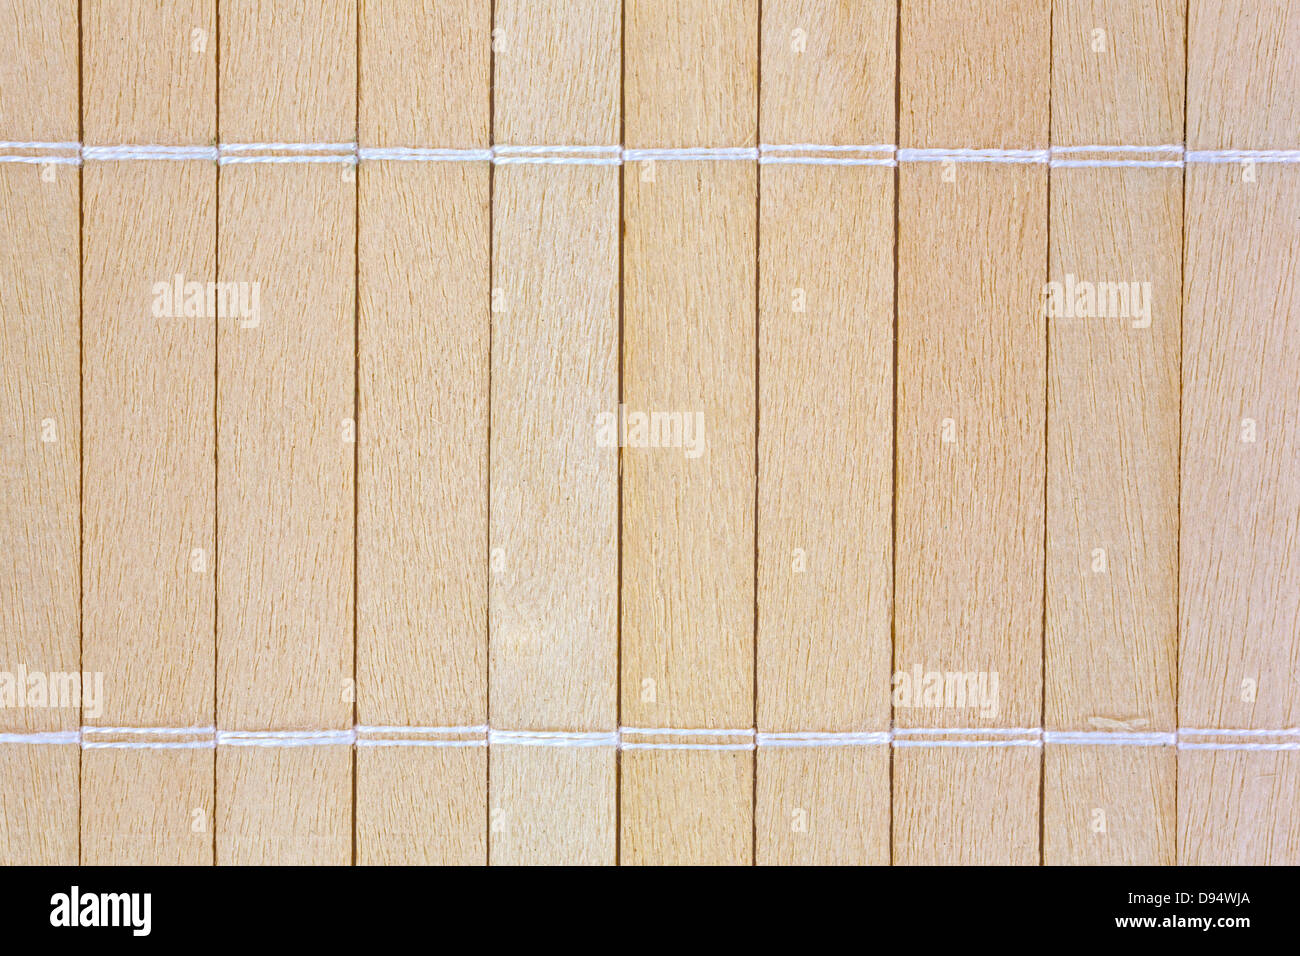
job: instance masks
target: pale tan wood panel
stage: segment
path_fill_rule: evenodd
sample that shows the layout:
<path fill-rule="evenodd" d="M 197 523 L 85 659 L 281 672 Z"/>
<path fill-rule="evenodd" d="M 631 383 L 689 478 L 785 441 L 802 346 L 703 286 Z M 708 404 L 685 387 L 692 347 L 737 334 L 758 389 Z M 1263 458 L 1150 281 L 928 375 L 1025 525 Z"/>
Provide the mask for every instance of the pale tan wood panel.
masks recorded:
<path fill-rule="evenodd" d="M 1187 0 L 1053 0 L 1051 126 L 1054 146 L 1131 144 L 1144 146 L 1181 143 L 1183 129 L 1185 20 Z M 1169 178 L 1179 181 L 1176 170 Z"/>
<path fill-rule="evenodd" d="M 1300 48 L 1300 6 L 1290 0 L 1188 0 L 1187 148 L 1191 149 L 1294 149 L 1300 146 L 1300 98 L 1295 91 L 1296 50 Z"/>
<path fill-rule="evenodd" d="M 361 865 L 419 865 L 464 866 L 483 865 L 487 859 L 487 752 L 485 747 L 361 746 L 356 753 L 356 864 Z"/>
<path fill-rule="evenodd" d="M 622 461 L 621 722 L 631 727 L 736 729 L 753 726 L 755 550 L 756 167 L 750 163 L 666 161 L 624 166 L 623 329 L 623 399 L 629 415 L 661 415 L 657 441 L 643 419 L 638 442 L 630 430 Z M 756 2 L 676 3 L 636 1 L 625 8 L 626 142 L 634 146 L 756 146 L 758 33 Z M 621 860 L 658 863 L 682 859 L 752 861 L 752 799 L 739 798 L 752 784 L 753 756 L 723 752 L 654 750 L 623 755 Z M 700 792 L 703 805 L 693 817 L 676 810 L 687 790 Z"/>
<path fill-rule="evenodd" d="M 1041 722 L 1046 346 L 1040 296 L 1047 263 L 1047 169 L 1031 165 L 916 163 L 899 169 L 896 469 L 894 723 L 902 727 L 1037 727 Z M 900 12 L 900 146 L 1044 148 L 1048 135 L 1049 6 L 1025 0 L 904 3 Z M 1032 748 L 906 748 L 896 751 L 893 775 L 893 859 L 897 862 L 1037 862 L 1040 753 Z M 938 673 L 943 699 L 923 694 Z"/>
<path fill-rule="evenodd" d="M 895 719 L 899 726 L 1035 727 L 1040 720 L 1043 559 L 1045 330 L 1040 298 L 1046 261 L 1046 172 L 1041 167 L 959 164 L 953 182 L 945 182 L 941 164 L 922 163 L 900 169 L 898 352 L 898 422 L 895 665 L 896 671 L 983 674 L 991 695 L 997 673 L 994 713 L 967 698 L 966 706 L 920 707 L 910 684 L 895 689 Z"/>
<path fill-rule="evenodd" d="M 632 164 L 625 172 L 624 303 L 624 398 L 628 414 L 680 413 L 683 423 L 680 434 L 661 429 L 659 447 L 650 446 L 648 425 L 638 448 L 630 440 L 623 456 L 622 722 L 635 727 L 734 728 L 751 726 L 753 694 L 754 523 L 755 167 L 751 164 L 670 161 L 655 164 L 652 181 L 641 181 L 646 164 Z"/>
<path fill-rule="evenodd" d="M 617 418 L 619 398 L 619 170 L 613 166 L 499 165 L 493 181 L 493 307 L 491 501 L 491 724 L 508 729 L 610 731 L 617 725 L 618 597 L 618 469 Z M 606 145 L 619 143 L 621 4 L 615 0 L 519 2 L 503 0 L 495 5 L 494 141 L 518 145 Z M 616 759 L 613 750 L 510 747 L 492 753 L 490 782 L 493 829 L 489 842 L 493 863 L 614 863 L 615 856 Z"/>
<path fill-rule="evenodd" d="M 1039 148 L 1047 146 L 1050 37 L 1050 5 L 1039 0 L 900 0 L 899 119 L 899 146 L 929 148 Z"/>
<path fill-rule="evenodd" d="M 20 743 L 0 743 L 0 776 L 6 783 L 0 790 L 0 865 L 36 866 L 41 865 L 76 866 L 79 861 L 79 748 L 74 744 L 55 745 Z"/>
<path fill-rule="evenodd" d="M 1047 745 L 1044 760 L 1045 787 L 1044 798 L 1043 862 L 1048 865 L 1170 865 L 1174 864 L 1175 788 L 1176 757 L 1172 748 L 1164 746 Z"/>
<path fill-rule="evenodd" d="M 213 861 L 213 749 L 92 749 L 84 751 L 82 763 L 82 863 L 88 865 L 211 865 Z"/>
<path fill-rule="evenodd" d="M 1061 168 L 1051 171 L 1049 288 L 1045 294 L 1049 343 L 1047 566 L 1044 723 L 1048 729 L 1172 731 L 1176 724 L 1178 426 L 1181 304 L 1182 176 L 1176 168 Z M 1156 145 L 1178 143 L 1182 136 L 1184 5 L 1162 0 L 1071 0 L 1053 7 L 1053 142 L 1068 145 Z M 1173 755 L 1167 748 L 1049 747 L 1044 764 L 1044 859 L 1048 864 L 1173 862 Z M 1069 159 L 1114 158 L 1115 154 L 1074 154 Z M 1167 153 L 1142 153 L 1127 158 L 1173 158 Z"/>
<path fill-rule="evenodd" d="M 493 274 L 492 439 L 491 722 L 509 729 L 610 730 L 616 725 L 618 478 L 617 431 L 599 426 L 618 412 L 619 282 L 619 180 L 614 167 L 521 164 L 498 167 L 493 182 Z M 498 44 L 504 48 L 496 60 L 495 132 L 498 143 L 607 145 L 618 141 L 620 7 L 615 1 L 585 0 L 581 3 L 498 3 Z"/>
<path fill-rule="evenodd" d="M 353 862 L 352 806 L 352 751 L 347 745 L 291 747 L 220 747 L 217 756 L 218 780 L 216 846 L 216 862 L 221 865 L 317 865 L 340 866 Z"/>
<path fill-rule="evenodd" d="M 361 0 L 359 48 L 360 68 L 359 115 L 360 141 L 367 146 L 391 147 L 416 146 L 459 148 L 483 148 L 488 144 L 492 0 Z"/>
<path fill-rule="evenodd" d="M 222 301 L 207 294 L 215 277 L 216 167 L 209 162 L 110 162 L 90 164 L 83 173 L 84 585 L 83 657 L 86 669 L 106 673 L 106 707 L 85 722 L 102 726 L 212 726 L 214 674 L 215 334 Z M 83 6 L 84 136 L 91 143 L 205 144 L 215 138 L 215 3 L 188 0 L 146 7 L 114 1 Z M 213 754 L 211 750 L 87 751 L 83 759 L 82 859 L 86 863 L 212 863 Z"/>
<path fill-rule="evenodd" d="M 336 730 L 353 724 L 354 677 L 355 325 L 354 271 L 356 180 L 352 167 L 333 164 L 248 164 L 221 167 L 218 271 L 222 281 L 257 283 L 260 299 L 257 321 L 221 323 L 218 336 L 218 725 L 236 730 Z M 249 2 L 222 9 L 220 131 L 225 141 L 342 142 L 356 136 L 356 8 L 353 2 L 271 4 Z M 351 754 L 341 747 L 304 747 L 291 750 L 224 748 L 218 755 L 217 861 L 346 862 L 351 859 Z"/>
<path fill-rule="evenodd" d="M 82 0 L 81 12 L 84 141 L 92 145 L 145 144 L 180 145 L 207 145 L 214 141 L 216 101 L 216 0 L 160 0 L 144 4 L 131 0 Z"/>
<path fill-rule="evenodd" d="M 1180 608 L 1180 723 L 1187 728 L 1282 729 L 1300 725 L 1300 691 L 1295 679 L 1300 660 L 1300 499 L 1300 395 L 1295 386 L 1295 370 L 1300 364 L 1300 230 L 1294 212 L 1300 205 L 1300 173 L 1294 166 L 1234 163 L 1190 166 L 1186 170 Z M 1300 8 L 1279 1 L 1249 5 L 1199 0 L 1190 4 L 1188 148 L 1300 149 L 1300 100 L 1294 94 L 1292 52 L 1300 40 Z M 1295 863 L 1300 819 L 1294 752 L 1262 751 L 1241 753 L 1185 750 L 1179 754 L 1179 860 L 1184 863 Z M 1273 743 L 1265 738 L 1247 736 L 1219 742 Z"/>
<path fill-rule="evenodd" d="M 1180 750 L 1178 758 L 1178 864 L 1186 866 L 1296 866 L 1300 859 L 1300 751 L 1279 751 Z"/>
<path fill-rule="evenodd" d="M 620 123 L 622 0 L 496 0 L 493 25 L 494 77 L 493 123 L 496 143 L 518 145 L 614 145 L 618 144 Z"/>
<path fill-rule="evenodd" d="M 359 415 L 357 548 L 358 628 L 357 638 L 358 720 L 362 725 L 475 726 L 486 723 L 489 290 L 489 169 L 485 163 L 428 163 L 365 161 L 358 172 Z M 408 3 L 368 0 L 360 8 L 360 134 L 363 145 L 487 147 L 491 0 Z M 362 747 L 357 752 L 356 851 L 358 863 L 423 864 L 483 864 L 486 860 L 486 754 L 474 747 Z"/>
<path fill-rule="evenodd" d="M 1041 754 L 1036 747 L 899 747 L 894 754 L 893 862 L 898 865 L 1033 865 L 1039 863 L 1039 785 Z"/>
<path fill-rule="evenodd" d="M 763 0 L 762 11 L 761 139 L 768 144 L 880 145 L 893 142 L 895 133 L 896 28 L 898 15 L 896 0 L 859 0 L 850 4 L 837 0 Z"/>
<path fill-rule="evenodd" d="M 750 865 L 753 861 L 753 793 L 754 753 L 745 751 L 663 750 L 625 750 L 622 755 L 622 783 L 620 825 L 620 862 L 624 865 L 676 866 L 681 865 Z"/>
<path fill-rule="evenodd" d="M 890 862 L 890 754 L 887 746 L 830 746 L 822 747 L 760 747 L 757 760 L 757 838 L 754 861 L 760 865 L 882 865 Z"/>
<path fill-rule="evenodd" d="M 493 316 L 492 437 L 491 723 L 504 729 L 611 730 L 616 726 L 618 449 L 599 427 L 603 416 L 616 416 L 618 400 L 618 171 L 607 166 L 504 166 L 494 175 L 494 288 L 498 302 Z"/>
<path fill-rule="evenodd" d="M 355 139 L 357 118 L 357 0 L 223 0 L 220 11 L 220 136 L 223 143 L 277 142 L 292 143 L 345 143 Z"/>
<path fill-rule="evenodd" d="M 616 861 L 616 750 L 607 746 L 503 746 L 491 749 L 490 862 L 494 865 L 613 865 Z"/>
<path fill-rule="evenodd" d="M 758 0 L 624 0 L 624 90 L 626 146 L 633 148 L 731 147 L 756 145 L 757 126 Z"/>
<path fill-rule="evenodd" d="M 757 718 L 760 731 L 880 729 L 888 728 L 892 601 L 894 171 L 888 168 L 773 164 L 760 167 L 760 238 Z M 762 139 L 769 143 L 872 145 L 893 142 L 896 4 L 786 0 L 763 5 Z M 888 861 L 888 751 L 796 749 L 761 752 L 758 761 L 757 862 L 858 863 Z"/>
<path fill-rule="evenodd" d="M 0 482 L 5 490 L 0 506 L 0 548 L 8 569 L 0 577 L 0 668 L 13 692 L 20 672 L 67 673 L 79 671 L 79 497 L 80 493 L 78 171 L 71 166 L 0 163 L 0 287 L 7 291 L 0 302 Z M 79 139 L 76 0 L 16 0 L 7 4 L 0 36 L 0 141 L 70 142 Z M 75 746 L 0 744 L 0 862 L 7 864 L 75 864 L 78 860 L 78 807 L 79 755 Z M 63 707 L 19 708 L 17 697 L 0 710 L 0 732 L 74 731 L 80 720 L 78 699 Z"/>
<path fill-rule="evenodd" d="M 85 574 L 83 656 L 85 669 L 104 673 L 106 701 L 101 713 L 86 715 L 87 724 L 136 727 L 212 726 L 214 665 L 214 422 L 216 299 L 207 299 L 207 286 L 215 277 L 215 165 L 196 162 L 127 162 L 90 165 L 83 173 L 84 284 Z M 116 788 L 131 781 L 111 759 L 87 759 L 83 767 L 85 788 L 97 798 L 83 802 L 82 827 L 87 851 L 122 833 L 148 827 L 153 802 L 110 798 Z M 155 782 L 180 793 L 204 792 L 211 801 L 213 754 L 205 759 L 164 764 L 187 778 Z M 190 859 L 196 843 L 187 829 L 158 832 L 163 858 Z"/>

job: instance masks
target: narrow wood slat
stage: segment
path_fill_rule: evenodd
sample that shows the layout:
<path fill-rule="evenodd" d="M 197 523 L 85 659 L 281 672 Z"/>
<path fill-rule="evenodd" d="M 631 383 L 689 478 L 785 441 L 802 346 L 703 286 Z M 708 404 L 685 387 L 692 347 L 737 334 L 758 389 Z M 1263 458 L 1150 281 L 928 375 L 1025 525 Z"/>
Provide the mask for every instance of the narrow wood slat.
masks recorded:
<path fill-rule="evenodd" d="M 236 730 L 336 730 L 352 726 L 354 693 L 355 307 L 354 291 L 356 191 L 354 168 L 337 164 L 241 164 L 221 167 L 218 270 L 222 281 L 261 283 L 260 319 L 256 327 L 225 321 L 218 334 L 218 724 Z M 272 3 L 261 0 L 221 11 L 220 134 L 225 142 L 351 142 L 356 131 L 356 1 Z M 219 748 L 217 858 L 221 864 L 265 861 L 347 863 L 352 859 L 352 756 L 349 747 L 332 746 Z"/>
<path fill-rule="evenodd" d="M 6 292 L 0 303 L 0 476 L 6 490 L 0 505 L 0 547 L 9 568 L 0 578 L 0 670 L 16 680 L 20 670 L 45 674 L 79 672 L 80 586 L 79 540 L 80 444 L 78 170 L 74 167 L 0 163 L 0 285 Z M 62 142 L 78 140 L 78 13 L 76 0 L 17 0 L 7 5 L 4 29 L 0 29 L 0 140 Z M 0 745 L 0 864 L 77 864 L 79 757 L 76 746 Z M 0 732 L 72 731 L 80 724 L 79 699 L 66 707 L 0 709 Z"/>
<path fill-rule="evenodd" d="M 357 548 L 358 600 L 357 667 L 358 721 L 367 726 L 474 726 L 486 724 L 489 209 L 488 164 L 366 160 L 358 172 L 359 415 Z M 405 3 L 367 0 L 360 9 L 360 139 L 365 146 L 481 148 L 488 146 L 490 0 Z M 359 747 L 356 756 L 356 851 L 359 864 L 484 864 L 487 844 L 487 758 L 484 748 Z"/>
<path fill-rule="evenodd" d="M 735 729 L 753 727 L 754 608 L 756 167 L 750 163 L 667 160 L 624 166 L 624 312 L 623 397 L 629 413 L 674 413 L 703 419 L 703 444 L 688 458 L 684 429 L 675 447 L 627 447 L 623 456 L 621 723 L 632 727 Z M 626 141 L 629 148 L 747 146 L 756 144 L 758 2 L 628 0 L 625 6 Z M 621 860 L 636 863 L 751 863 L 753 754 L 741 751 L 640 750 L 624 754 L 622 765 Z"/>

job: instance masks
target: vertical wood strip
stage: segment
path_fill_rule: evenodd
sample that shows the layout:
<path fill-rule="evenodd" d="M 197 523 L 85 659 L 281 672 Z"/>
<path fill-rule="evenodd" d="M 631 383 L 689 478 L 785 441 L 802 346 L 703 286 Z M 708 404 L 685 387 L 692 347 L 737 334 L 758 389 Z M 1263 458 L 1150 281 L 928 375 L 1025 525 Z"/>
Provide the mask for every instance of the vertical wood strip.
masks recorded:
<path fill-rule="evenodd" d="M 0 505 L 0 547 L 9 568 L 0 578 L 0 671 L 17 678 L 19 674 L 79 672 L 80 564 L 79 179 L 75 166 L 5 163 L 0 168 L 0 284 L 0 412 L 0 477 L 6 490 Z M 0 141 L 70 142 L 79 139 L 78 10 L 76 0 L 14 0 L 8 7 L 0 34 Z M 76 746 L 0 745 L 0 864 L 77 864 L 79 757 Z M 79 699 L 57 708 L 17 707 L 15 703 L 0 709 L 0 732 L 71 731 L 80 724 Z"/>
<path fill-rule="evenodd" d="M 608 165 L 503 164 L 496 169 L 493 186 L 491 545 L 491 724 L 510 730 L 611 731 L 617 726 L 618 460 L 616 429 L 600 422 L 616 418 L 618 401 L 619 171 Z M 621 7 L 619 0 L 497 0 L 495 22 L 494 142 L 506 146 L 551 145 L 606 146 L 619 143 Z M 609 747 L 498 746 L 491 752 L 491 863 L 615 863 L 616 753 Z"/>
<path fill-rule="evenodd" d="M 757 707 L 759 731 L 877 731 L 889 728 L 892 574 L 894 170 L 887 167 L 771 164 L 760 168 L 760 243 Z M 848 6 L 829 0 L 770 0 L 763 5 L 761 139 L 775 144 L 868 145 L 893 142 L 896 4 L 890 0 Z M 887 864 L 889 856 L 889 750 L 873 747 L 762 748 L 757 756 L 757 862 L 764 864 Z"/>
<path fill-rule="evenodd" d="M 354 271 L 356 189 L 354 167 L 336 164 L 239 164 L 220 168 L 219 267 L 221 281 L 258 283 L 261 310 L 256 323 L 224 321 L 218 332 L 218 724 L 237 730 L 315 730 L 348 728 L 353 719 L 355 318 Z M 220 132 L 224 142 L 353 142 L 356 131 L 356 0 L 255 2 L 223 6 L 221 22 Z M 346 745 L 288 747 L 223 747 L 218 752 L 217 862 L 344 863 L 352 861 L 352 753 Z"/>
<path fill-rule="evenodd" d="M 1052 168 L 1049 277 L 1056 293 L 1045 300 L 1049 326 L 1048 468 L 1045 727 L 1050 731 L 1175 730 L 1175 653 L 1177 629 L 1177 537 L 1182 175 L 1176 167 Z M 1055 146 L 1174 144 L 1182 137 L 1184 6 L 1183 0 L 1064 0 L 1054 5 L 1052 126 Z M 1047 745 L 1044 798 L 1044 861 L 1049 864 L 1159 864 L 1173 862 L 1175 754 L 1171 748 Z"/>
<path fill-rule="evenodd" d="M 1044 502 L 1045 328 L 1039 300 L 1046 266 L 1046 170 L 1042 165 L 913 163 L 899 170 L 898 359 L 895 670 L 908 678 L 894 683 L 894 721 L 900 727 L 1037 727 L 1040 720 Z M 1047 6 L 1028 0 L 903 0 L 900 24 L 900 147 L 1046 148 L 1048 135 L 1049 23 Z M 894 753 L 894 861 L 902 863 L 1031 863 L 1039 859 L 1039 754 L 1031 748 L 908 748 Z M 933 677 L 978 691 L 937 706 L 922 691 Z"/>
<path fill-rule="evenodd" d="M 667 447 L 631 447 L 623 449 L 621 722 L 639 728 L 727 729 L 750 728 L 754 717 L 756 226 L 756 166 L 750 163 L 666 160 L 624 166 L 624 398 L 629 414 L 677 413 L 704 429 L 696 458 L 682 435 Z M 625 16 L 626 139 L 628 148 L 757 146 L 758 0 L 627 0 Z M 753 852 L 753 754 L 743 751 L 634 750 L 622 759 L 621 859 L 631 863 L 751 863 Z M 640 443 L 649 444 L 648 421 Z"/>
<path fill-rule="evenodd" d="M 1300 687 L 1294 678 L 1300 651 L 1300 458 L 1300 398 L 1294 375 L 1300 363 L 1300 236 L 1295 213 L 1300 206 L 1300 169 L 1293 165 L 1230 163 L 1189 166 L 1186 172 L 1180 610 L 1180 722 L 1188 728 L 1277 729 L 1300 726 Z M 1248 5 L 1217 0 L 1191 0 L 1188 30 L 1188 149 L 1300 149 L 1300 99 L 1294 95 L 1292 52 L 1300 45 L 1300 7 L 1277 0 Z M 1179 864 L 1296 864 L 1300 857 L 1300 751 L 1185 750 L 1179 753 Z"/>
<path fill-rule="evenodd" d="M 105 702 L 100 712 L 85 714 L 85 724 L 122 727 L 209 727 L 213 725 L 214 637 L 214 353 L 217 317 L 205 290 L 215 278 L 216 165 L 209 161 L 91 163 L 83 172 L 84 552 L 84 670 L 105 674 Z M 215 139 L 215 1 L 175 0 L 149 8 L 119 0 L 83 4 L 84 139 L 91 144 L 203 144 Z M 90 749 L 82 757 L 82 862 L 89 864 L 211 864 L 213 753 L 209 750 Z"/>
<path fill-rule="evenodd" d="M 358 721 L 369 726 L 474 726 L 486 724 L 489 167 L 484 163 L 366 160 L 359 169 L 359 446 L 357 555 L 358 569 Z M 360 39 L 360 139 L 364 146 L 482 148 L 488 146 L 490 0 L 404 3 L 362 0 Z M 483 864 L 486 860 L 487 757 L 484 748 L 360 747 L 357 751 L 357 863 L 362 864 Z"/>

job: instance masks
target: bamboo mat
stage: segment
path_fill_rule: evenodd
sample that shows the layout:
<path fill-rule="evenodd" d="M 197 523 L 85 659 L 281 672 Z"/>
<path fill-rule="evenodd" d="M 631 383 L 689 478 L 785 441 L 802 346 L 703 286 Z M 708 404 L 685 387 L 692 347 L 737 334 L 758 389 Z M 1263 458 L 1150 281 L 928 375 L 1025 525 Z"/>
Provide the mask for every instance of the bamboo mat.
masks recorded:
<path fill-rule="evenodd" d="M 1195 864 L 1300 862 L 1300 98 L 1300 1 L 1267 0 L 0 0 L 0 860 L 6 863 Z"/>

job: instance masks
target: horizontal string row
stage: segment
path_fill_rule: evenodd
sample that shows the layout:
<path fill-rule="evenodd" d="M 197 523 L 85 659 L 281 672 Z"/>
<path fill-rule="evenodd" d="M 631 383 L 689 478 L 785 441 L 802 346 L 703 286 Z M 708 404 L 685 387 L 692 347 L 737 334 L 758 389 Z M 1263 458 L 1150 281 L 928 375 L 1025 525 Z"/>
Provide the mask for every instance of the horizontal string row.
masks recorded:
<path fill-rule="evenodd" d="M 764 165 L 896 166 L 900 163 L 950 163 L 1046 164 L 1056 168 L 1087 167 L 1128 167 L 1181 168 L 1189 164 L 1262 163 L 1300 163 L 1300 150 L 1250 149 L 1188 150 L 1180 144 L 1059 146 L 1039 149 L 950 148 L 901 148 L 891 145 L 764 144 L 756 147 L 625 148 L 620 146 L 505 145 L 482 148 L 399 147 L 368 147 L 353 143 L 238 143 L 202 146 L 124 145 L 84 145 L 74 142 L 0 141 L 0 163 L 79 165 L 87 161 L 164 160 L 217 162 L 222 165 L 253 164 L 356 164 L 366 161 L 453 162 L 488 162 L 501 165 L 576 165 L 617 166 L 627 162 L 675 161 L 755 161 Z"/>
<path fill-rule="evenodd" d="M 1173 732 L 1107 731 L 1051 731 L 1040 728 L 899 728 L 877 731 L 789 731 L 771 732 L 740 729 L 623 727 L 612 731 L 571 731 L 500 730 L 484 725 L 446 726 L 401 726 L 359 725 L 342 730 L 280 731 L 219 730 L 213 727 L 83 727 L 78 731 L 0 733 L 0 744 L 28 744 L 79 745 L 85 749 L 211 749 L 218 746 L 279 748 L 313 746 L 391 747 L 395 746 L 442 747 L 524 746 L 545 747 L 606 747 L 624 750 L 702 750 L 725 751 L 804 747 L 879 746 L 940 748 L 1076 746 L 1172 746 L 1189 750 L 1300 750 L 1300 729 L 1223 729 L 1183 728 Z"/>

